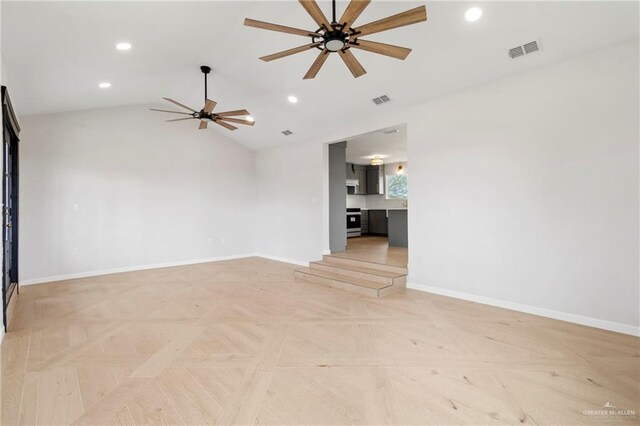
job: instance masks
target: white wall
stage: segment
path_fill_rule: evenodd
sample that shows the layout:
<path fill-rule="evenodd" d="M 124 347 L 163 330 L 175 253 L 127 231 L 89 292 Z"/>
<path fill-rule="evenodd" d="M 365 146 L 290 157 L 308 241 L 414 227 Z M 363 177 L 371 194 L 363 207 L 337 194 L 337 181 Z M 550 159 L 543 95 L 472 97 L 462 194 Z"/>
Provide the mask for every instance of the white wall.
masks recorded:
<path fill-rule="evenodd" d="M 259 209 L 256 216 L 258 225 L 255 239 L 257 252 L 263 255 L 295 263 L 305 264 L 311 259 L 317 258 L 323 247 L 323 235 L 325 220 L 322 207 L 323 197 L 323 188 L 326 184 L 321 177 L 328 157 L 326 148 L 319 144 L 304 144 L 278 147 L 256 153 L 257 198 Z M 326 241 L 328 249 L 328 232 Z"/>
<path fill-rule="evenodd" d="M 638 44 L 636 40 L 423 104 L 402 113 L 375 116 L 339 129 L 333 129 L 302 144 L 280 147 L 257 153 L 261 198 L 262 241 L 277 240 L 277 245 L 262 244 L 260 251 L 303 261 L 317 259 L 327 247 L 316 218 L 327 219 L 326 206 L 308 201 L 326 195 L 326 172 L 318 161 L 324 143 L 407 122 L 408 130 L 408 159 L 411 164 L 409 232 L 409 281 L 426 289 L 637 334 L 639 321 L 639 267 L 638 154 L 639 129 Z M 275 198 L 284 182 L 298 182 L 294 196 Z M 285 164 L 299 165 L 289 169 L 286 178 L 276 179 L 268 176 Z"/>
<path fill-rule="evenodd" d="M 213 130 L 198 130 L 196 121 L 165 123 L 166 115 L 148 111 L 145 105 L 70 113 L 22 117 L 21 151 L 20 262 L 21 281 L 29 283 L 72 274 L 83 274 L 110 270 L 253 253 L 253 229 L 255 185 L 254 153 Z"/>

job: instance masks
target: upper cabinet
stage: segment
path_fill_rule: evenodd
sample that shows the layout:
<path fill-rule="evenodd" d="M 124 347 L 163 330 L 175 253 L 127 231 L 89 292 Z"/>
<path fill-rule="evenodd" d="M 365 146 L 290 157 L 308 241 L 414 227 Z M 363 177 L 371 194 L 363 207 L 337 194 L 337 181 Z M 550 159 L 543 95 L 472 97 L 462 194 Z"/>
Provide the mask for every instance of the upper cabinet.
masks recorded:
<path fill-rule="evenodd" d="M 384 166 L 367 166 L 366 175 L 367 186 L 366 190 L 366 194 L 371 195 L 379 195 L 384 194 Z"/>
<path fill-rule="evenodd" d="M 347 163 L 346 166 L 346 176 L 347 180 L 352 181 L 357 181 L 358 185 L 354 187 L 352 186 L 348 186 L 348 193 L 355 195 L 366 195 L 368 186 L 367 183 L 367 165 L 362 165 Z"/>

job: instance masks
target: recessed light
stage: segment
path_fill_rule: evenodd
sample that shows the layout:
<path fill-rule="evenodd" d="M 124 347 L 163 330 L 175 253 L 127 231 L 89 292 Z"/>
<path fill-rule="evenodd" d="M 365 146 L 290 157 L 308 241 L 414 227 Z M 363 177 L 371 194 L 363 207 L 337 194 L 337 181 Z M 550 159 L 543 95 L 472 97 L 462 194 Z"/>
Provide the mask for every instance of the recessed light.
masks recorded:
<path fill-rule="evenodd" d="M 111 87 L 111 83 L 109 82 L 103 82 L 99 83 L 99 88 L 101 88 L 103 89 Z"/>
<path fill-rule="evenodd" d="M 246 120 L 250 122 L 254 122 L 255 120 L 252 116 L 248 116 L 247 115 Z"/>
<path fill-rule="evenodd" d="M 297 97 L 296 97 L 292 95 L 288 97 L 288 101 L 291 103 L 295 103 L 294 104 L 298 102 L 298 101 Z"/>
<path fill-rule="evenodd" d="M 130 43 L 126 42 L 121 42 L 117 44 L 116 45 L 116 49 L 123 51 L 130 50 L 132 46 Z"/>
<path fill-rule="evenodd" d="M 471 7 L 473 8 L 468 9 L 465 14 L 465 19 L 470 22 L 474 22 L 480 19 L 482 15 L 482 11 L 480 8 L 476 7 Z"/>

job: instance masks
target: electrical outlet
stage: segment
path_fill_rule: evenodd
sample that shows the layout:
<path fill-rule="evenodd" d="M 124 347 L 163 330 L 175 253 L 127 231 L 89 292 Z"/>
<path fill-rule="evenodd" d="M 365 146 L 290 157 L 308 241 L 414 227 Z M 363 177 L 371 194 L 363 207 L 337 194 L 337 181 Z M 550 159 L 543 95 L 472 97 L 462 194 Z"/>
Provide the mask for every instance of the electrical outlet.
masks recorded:
<path fill-rule="evenodd" d="M 211 244 L 212 244 L 212 240 L 213 241 L 212 237 L 209 237 L 208 239 L 208 243 Z"/>
<path fill-rule="evenodd" d="M 78 252 L 78 249 L 77 248 L 73 248 L 72 250 L 72 254 L 73 256 L 77 256 Z"/>
<path fill-rule="evenodd" d="M 220 239 L 220 243 L 223 244 L 225 244 L 225 238 L 224 237 Z"/>

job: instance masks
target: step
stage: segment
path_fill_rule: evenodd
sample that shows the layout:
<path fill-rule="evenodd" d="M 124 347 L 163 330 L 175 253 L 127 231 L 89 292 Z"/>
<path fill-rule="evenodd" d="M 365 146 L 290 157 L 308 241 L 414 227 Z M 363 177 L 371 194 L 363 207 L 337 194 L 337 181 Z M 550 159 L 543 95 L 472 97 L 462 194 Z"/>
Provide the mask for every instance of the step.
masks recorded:
<path fill-rule="evenodd" d="M 406 288 L 406 282 L 404 285 L 400 284 L 394 285 L 380 283 L 326 271 L 320 269 L 304 268 L 299 268 L 294 272 L 294 276 L 317 284 L 321 284 L 355 293 L 374 297 L 378 297 L 398 291 Z"/>
<path fill-rule="evenodd" d="M 395 280 L 405 276 L 405 275 L 398 272 L 381 271 L 374 269 L 349 265 L 341 265 L 324 261 L 316 261 L 309 264 L 311 269 L 317 269 L 334 273 L 372 281 L 392 285 Z"/>
<path fill-rule="evenodd" d="M 347 258 L 336 255 L 324 255 L 322 261 L 336 265 L 342 265 L 350 267 L 356 267 L 372 269 L 379 271 L 394 272 L 405 275 L 408 274 L 408 269 L 405 267 L 373 262 L 364 260 Z"/>

